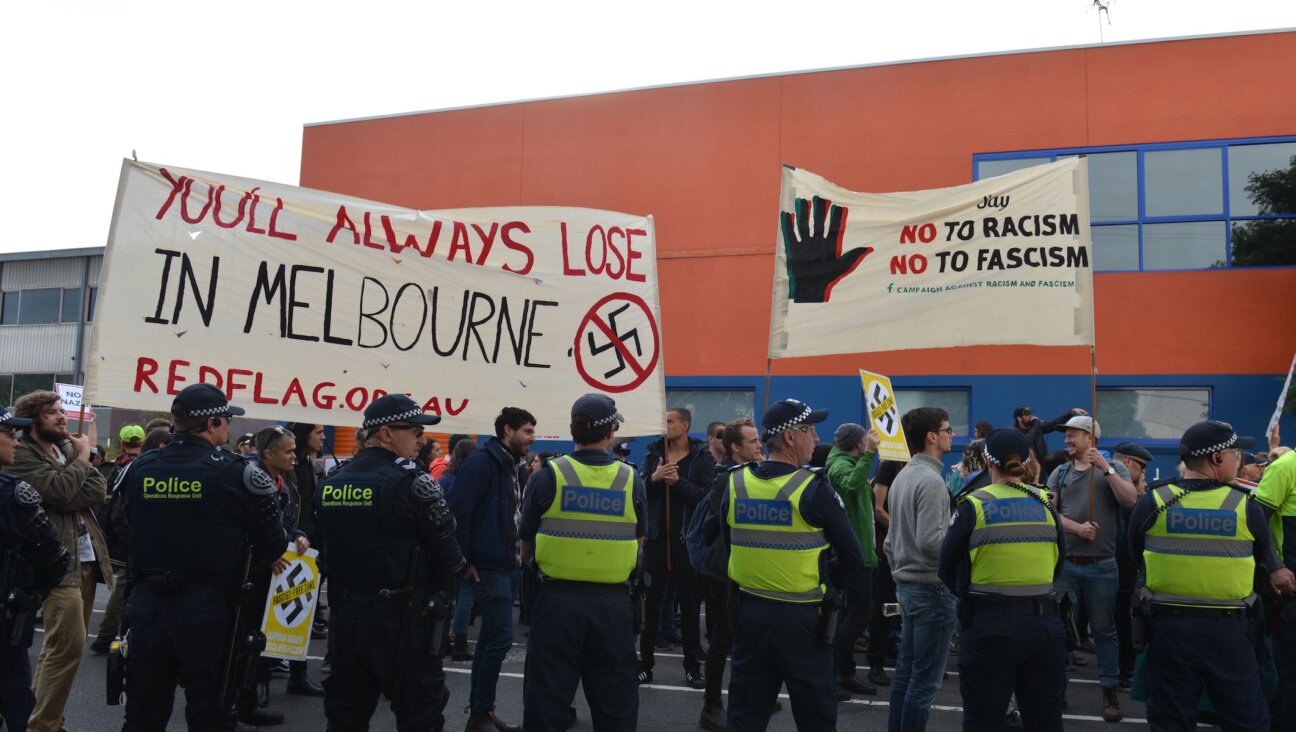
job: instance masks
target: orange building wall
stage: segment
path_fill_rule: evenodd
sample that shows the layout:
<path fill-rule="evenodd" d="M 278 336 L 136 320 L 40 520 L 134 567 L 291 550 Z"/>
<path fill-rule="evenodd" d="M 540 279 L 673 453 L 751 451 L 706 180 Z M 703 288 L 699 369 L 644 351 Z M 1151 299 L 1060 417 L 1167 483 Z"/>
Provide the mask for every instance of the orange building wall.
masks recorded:
<path fill-rule="evenodd" d="M 301 185 L 422 209 L 509 205 L 568 205 L 650 214 L 656 216 L 666 373 L 676 375 L 758 374 L 764 371 L 781 163 L 807 168 L 855 191 L 896 191 L 956 185 L 970 181 L 974 153 L 1296 134 L 1296 97 L 1275 88 L 1276 70 L 1296 68 L 1296 33 L 1290 32 L 933 61 L 634 91 L 307 127 L 303 134 Z M 1098 369 L 1103 374 L 1261 374 L 1285 371 L 1296 334 L 1296 271 L 1276 269 L 1095 275 Z M 894 375 L 1088 373 L 1086 348 L 981 347 L 872 354 L 869 368 Z M 774 374 L 841 374 L 858 367 L 859 356 L 778 360 Z M 1224 338 L 1219 347 L 1202 347 L 1202 334 Z M 1264 335 L 1244 338 L 1243 327 Z"/>

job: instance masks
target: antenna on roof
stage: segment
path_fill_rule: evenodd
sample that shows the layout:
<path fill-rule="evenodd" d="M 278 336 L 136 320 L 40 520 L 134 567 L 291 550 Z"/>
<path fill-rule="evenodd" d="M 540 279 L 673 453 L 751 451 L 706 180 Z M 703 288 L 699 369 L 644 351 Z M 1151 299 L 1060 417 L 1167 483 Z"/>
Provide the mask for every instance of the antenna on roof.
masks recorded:
<path fill-rule="evenodd" d="M 1098 24 L 1100 35 L 1100 43 L 1105 42 L 1102 24 L 1102 17 L 1105 13 L 1107 17 L 1107 24 L 1111 25 L 1109 9 L 1112 0 L 1092 0 L 1093 6 L 1097 9 L 1098 19 Z"/>

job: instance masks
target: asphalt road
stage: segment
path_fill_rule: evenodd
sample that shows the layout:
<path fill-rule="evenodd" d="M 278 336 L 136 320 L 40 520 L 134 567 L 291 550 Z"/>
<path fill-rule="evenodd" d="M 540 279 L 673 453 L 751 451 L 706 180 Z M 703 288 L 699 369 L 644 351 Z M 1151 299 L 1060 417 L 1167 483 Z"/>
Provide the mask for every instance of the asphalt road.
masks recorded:
<path fill-rule="evenodd" d="M 654 683 L 640 688 L 639 728 L 648 731 L 690 731 L 699 729 L 696 724 L 702 703 L 702 692 L 686 687 L 678 649 L 671 652 L 659 652 Z M 105 657 L 91 654 L 87 648 L 66 712 L 65 728 L 71 732 L 114 732 L 121 729 L 124 708 L 105 705 Z M 1077 668 L 1068 691 L 1069 707 L 1063 721 L 1068 730 L 1112 729 L 1101 718 L 1101 691 L 1096 679 L 1095 658 L 1087 654 L 1088 665 Z M 322 700 L 285 694 L 286 678 L 276 674 L 271 685 L 271 708 L 285 712 L 286 721 L 281 730 L 324 730 Z M 526 626 L 515 626 L 515 645 L 505 664 L 499 683 L 498 713 L 504 719 L 520 724 L 522 713 L 522 684 Z M 885 687 L 877 697 L 857 697 L 840 705 L 838 726 L 840 730 L 885 729 L 888 710 Z M 949 674 L 935 700 L 929 728 L 941 732 L 961 729 L 962 718 L 956 655 L 949 656 Z M 452 697 L 446 711 L 446 730 L 458 730 L 464 725 L 471 663 L 446 663 L 447 683 Z M 1126 725 L 1145 725 L 1143 705 L 1121 692 Z M 384 702 L 374 717 L 371 729 L 378 731 L 395 730 L 394 718 Z M 322 677 L 319 666 L 325 650 L 325 641 L 311 641 L 310 674 L 319 681 Z M 796 729 L 789 710 L 775 714 L 768 729 L 779 731 Z M 184 730 L 183 691 L 179 691 L 169 730 Z M 592 730 L 584 697 L 578 696 L 579 721 L 574 730 Z M 100 620 L 107 593 L 101 585 L 96 601 L 91 637 Z M 41 637 L 39 631 L 31 655 L 34 664 Z"/>

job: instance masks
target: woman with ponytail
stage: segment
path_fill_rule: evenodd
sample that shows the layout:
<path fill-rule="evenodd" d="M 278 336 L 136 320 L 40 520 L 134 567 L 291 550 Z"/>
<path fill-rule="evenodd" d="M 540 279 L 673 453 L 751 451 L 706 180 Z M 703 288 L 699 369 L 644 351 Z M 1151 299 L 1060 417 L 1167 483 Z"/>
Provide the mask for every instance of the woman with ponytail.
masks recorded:
<path fill-rule="evenodd" d="M 985 439 L 984 455 L 991 484 L 962 496 L 941 548 L 938 572 L 942 581 L 960 598 L 959 661 L 965 730 L 1003 730 L 1010 699 L 1015 693 L 1024 730 L 1060 731 L 1067 656 L 1065 631 L 1052 588 L 1064 558 L 1065 544 L 1061 524 L 1045 492 L 1029 483 L 1032 461 L 1029 442 L 1020 431 L 1001 428 Z"/>

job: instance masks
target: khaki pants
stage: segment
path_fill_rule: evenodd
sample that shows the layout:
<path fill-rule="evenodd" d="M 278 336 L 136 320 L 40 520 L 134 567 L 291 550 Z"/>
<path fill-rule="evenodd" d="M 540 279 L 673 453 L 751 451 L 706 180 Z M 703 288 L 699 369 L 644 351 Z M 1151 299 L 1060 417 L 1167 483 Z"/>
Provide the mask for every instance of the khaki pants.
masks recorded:
<path fill-rule="evenodd" d="M 115 569 L 113 587 L 101 622 L 97 632 L 97 640 L 107 644 L 111 643 L 119 633 L 125 605 L 125 589 L 127 577 L 127 572 L 126 568 Z"/>
<path fill-rule="evenodd" d="M 59 586 L 53 589 L 43 605 L 44 623 L 44 639 L 34 675 L 33 691 L 36 697 L 36 705 L 28 724 L 30 732 L 58 732 L 63 726 L 63 711 L 69 696 L 85 647 L 88 626 L 95 594 L 97 572 L 93 563 L 82 563 L 80 570 L 80 587 Z"/>

